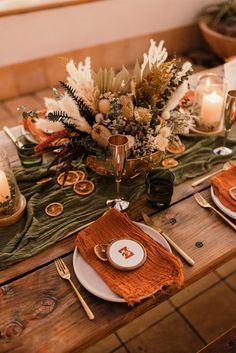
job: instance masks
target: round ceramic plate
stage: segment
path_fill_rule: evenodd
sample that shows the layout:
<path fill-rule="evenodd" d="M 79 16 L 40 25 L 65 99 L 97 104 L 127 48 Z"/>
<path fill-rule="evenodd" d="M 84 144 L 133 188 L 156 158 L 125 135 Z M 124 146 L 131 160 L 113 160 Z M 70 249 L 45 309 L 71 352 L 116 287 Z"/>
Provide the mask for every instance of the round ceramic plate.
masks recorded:
<path fill-rule="evenodd" d="M 113 292 L 111 290 L 103 280 L 97 273 L 83 258 L 76 247 L 74 251 L 73 258 L 73 265 L 75 273 L 79 281 L 89 292 L 98 297 L 102 299 L 114 302 L 123 303 L 127 302 L 122 298 Z M 147 234 L 170 252 L 172 252 L 170 247 L 166 240 L 165 240 L 161 234 L 144 224 L 140 223 L 134 222 Z"/>
<path fill-rule="evenodd" d="M 195 133 L 197 134 L 210 136 L 208 135 L 215 135 L 221 133 L 223 129 L 223 128 L 222 124 L 216 131 L 208 132 L 203 131 L 199 130 L 195 127 L 191 126 L 190 129 L 190 131 Z"/>
<path fill-rule="evenodd" d="M 21 131 L 22 135 L 26 135 L 24 134 L 28 135 L 26 137 L 29 142 L 33 143 L 38 144 L 38 143 L 34 137 L 32 136 L 34 135 L 29 134 L 31 133 L 27 131 L 24 126 L 21 126 Z"/>
<path fill-rule="evenodd" d="M 214 193 L 213 187 L 211 187 L 211 195 L 212 199 L 218 208 L 223 212 L 230 217 L 234 219 L 236 219 L 236 212 L 233 211 L 229 209 L 225 206 L 223 205 L 219 199 Z"/>

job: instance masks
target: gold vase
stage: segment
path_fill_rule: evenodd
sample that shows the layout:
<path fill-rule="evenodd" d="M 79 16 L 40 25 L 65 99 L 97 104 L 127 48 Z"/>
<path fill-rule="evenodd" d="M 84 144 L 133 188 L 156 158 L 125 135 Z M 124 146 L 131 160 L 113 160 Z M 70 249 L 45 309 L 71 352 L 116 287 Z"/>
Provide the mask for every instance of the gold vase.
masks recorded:
<path fill-rule="evenodd" d="M 157 151 L 147 156 L 139 158 L 133 159 L 127 159 L 124 172 L 122 177 L 129 178 L 133 177 L 136 175 L 143 172 L 148 171 L 158 166 L 163 158 L 164 154 L 162 151 Z M 93 155 L 89 155 L 86 160 L 87 166 L 100 175 L 108 176 L 113 175 L 111 163 L 110 159 L 100 159 Z"/>

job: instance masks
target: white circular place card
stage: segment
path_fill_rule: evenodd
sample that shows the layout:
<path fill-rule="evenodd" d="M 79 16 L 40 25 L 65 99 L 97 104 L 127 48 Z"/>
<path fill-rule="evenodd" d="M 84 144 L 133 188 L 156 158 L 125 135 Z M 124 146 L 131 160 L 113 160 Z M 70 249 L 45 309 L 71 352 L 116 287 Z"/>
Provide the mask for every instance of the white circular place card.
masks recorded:
<path fill-rule="evenodd" d="M 137 269 L 139 267 L 145 262 L 147 256 L 146 251 L 142 244 L 136 240 L 126 239 L 118 239 L 120 240 L 115 240 L 110 243 L 107 248 L 107 256 L 108 260 L 115 268 L 126 271 Z"/>

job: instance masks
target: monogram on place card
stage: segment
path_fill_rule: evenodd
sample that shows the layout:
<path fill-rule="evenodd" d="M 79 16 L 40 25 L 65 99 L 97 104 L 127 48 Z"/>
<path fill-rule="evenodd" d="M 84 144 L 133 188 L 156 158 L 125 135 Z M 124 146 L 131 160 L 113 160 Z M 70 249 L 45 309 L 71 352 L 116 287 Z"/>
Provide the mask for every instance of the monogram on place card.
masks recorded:
<path fill-rule="evenodd" d="M 126 271 L 133 270 L 139 268 L 145 261 L 147 256 L 146 251 L 143 245 L 139 242 L 135 240 L 127 239 L 118 239 L 120 240 L 115 240 L 111 242 L 108 246 L 106 251 L 108 260 L 111 264 L 113 266 L 118 269 Z"/>

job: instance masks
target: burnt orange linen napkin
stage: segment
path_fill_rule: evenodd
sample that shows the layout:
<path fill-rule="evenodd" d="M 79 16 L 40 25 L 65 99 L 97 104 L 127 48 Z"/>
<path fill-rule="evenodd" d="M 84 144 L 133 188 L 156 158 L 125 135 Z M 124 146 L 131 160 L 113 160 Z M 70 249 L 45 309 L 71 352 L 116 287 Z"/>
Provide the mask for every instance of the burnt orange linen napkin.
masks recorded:
<path fill-rule="evenodd" d="M 77 235 L 76 244 L 82 257 L 94 268 L 99 275 L 107 284 L 113 292 L 125 299 L 130 306 L 143 299 L 153 295 L 158 291 L 162 290 L 167 286 L 174 286 L 179 289 L 183 284 L 184 279 L 182 262 L 176 256 L 169 252 L 154 240 L 141 230 L 141 228 L 130 220 L 127 215 L 121 213 L 114 209 L 110 209 L 107 213 Z M 121 271 L 115 268 L 108 262 L 102 262 L 96 256 L 93 249 L 96 244 L 107 244 L 112 240 L 122 238 L 135 239 L 142 243 L 147 252 L 147 260 L 140 268 L 130 271 Z"/>
<path fill-rule="evenodd" d="M 231 197 L 229 193 L 229 189 L 236 185 L 236 166 L 224 171 L 213 177 L 212 176 L 211 182 L 215 194 L 219 199 L 224 206 L 233 211 L 236 212 L 236 201 Z"/>

